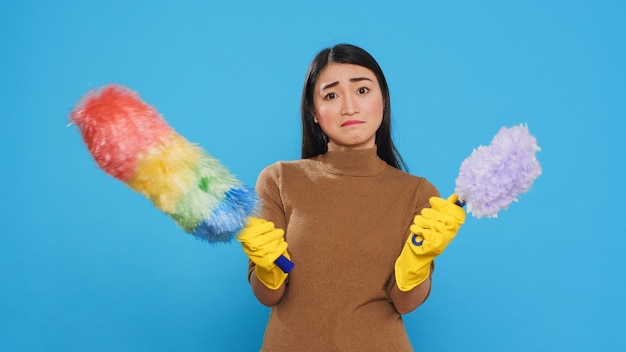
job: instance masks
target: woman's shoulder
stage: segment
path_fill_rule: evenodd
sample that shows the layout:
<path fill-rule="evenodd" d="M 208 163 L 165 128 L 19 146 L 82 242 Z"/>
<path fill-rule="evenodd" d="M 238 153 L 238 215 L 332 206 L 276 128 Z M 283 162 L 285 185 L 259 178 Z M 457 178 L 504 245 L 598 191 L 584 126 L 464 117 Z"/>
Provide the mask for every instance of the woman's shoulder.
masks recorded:
<path fill-rule="evenodd" d="M 301 169 L 309 167 L 315 162 L 311 159 L 296 159 L 298 160 L 277 161 L 267 166 L 263 170 L 264 173 L 267 170 L 272 171 L 290 169 Z"/>
<path fill-rule="evenodd" d="M 387 170 L 387 174 L 391 177 L 402 179 L 409 181 L 416 182 L 421 182 L 426 180 L 427 179 L 423 176 L 417 175 L 388 165 Z"/>
<path fill-rule="evenodd" d="M 315 163 L 314 159 L 297 159 L 299 160 L 279 161 L 275 162 L 265 167 L 261 172 L 259 178 L 274 178 L 278 177 L 283 174 L 287 173 L 289 174 L 294 173 L 303 172 L 312 168 Z"/>
<path fill-rule="evenodd" d="M 389 166 L 389 171 L 387 174 L 397 182 L 409 186 L 413 187 L 427 193 L 438 194 L 438 190 L 436 188 L 426 177 L 417 175 Z"/>

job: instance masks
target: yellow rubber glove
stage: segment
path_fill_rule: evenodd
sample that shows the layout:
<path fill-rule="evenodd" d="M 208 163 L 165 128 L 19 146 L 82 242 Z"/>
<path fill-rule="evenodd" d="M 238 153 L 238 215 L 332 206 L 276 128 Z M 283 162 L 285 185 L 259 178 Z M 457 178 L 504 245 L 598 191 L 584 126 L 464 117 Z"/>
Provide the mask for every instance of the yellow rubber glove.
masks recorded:
<path fill-rule="evenodd" d="M 414 222 L 410 227 L 411 232 L 395 264 L 395 275 L 398 288 L 403 291 L 409 291 L 427 279 L 430 273 L 431 264 L 435 257 L 442 253 L 455 236 L 465 220 L 466 214 L 463 208 L 455 204 L 459 197 L 454 194 L 446 200 L 438 197 L 432 197 L 428 200 L 432 208 L 424 208 L 419 215 L 415 216 Z"/>
<path fill-rule="evenodd" d="M 255 272 L 258 279 L 267 287 L 274 290 L 278 289 L 288 276 L 273 262 L 283 254 L 288 260 L 290 258 L 287 252 L 287 243 L 284 239 L 284 231 L 281 229 L 276 229 L 273 223 L 260 218 L 250 218 L 248 224 L 236 238 L 241 242 L 244 251 L 251 261 L 255 263 Z"/>

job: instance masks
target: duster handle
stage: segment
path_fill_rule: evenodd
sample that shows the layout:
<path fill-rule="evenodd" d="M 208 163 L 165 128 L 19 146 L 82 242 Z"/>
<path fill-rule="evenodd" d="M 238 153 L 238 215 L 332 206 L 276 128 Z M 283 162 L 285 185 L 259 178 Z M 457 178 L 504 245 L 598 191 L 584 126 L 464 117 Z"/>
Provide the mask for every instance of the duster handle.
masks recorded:
<path fill-rule="evenodd" d="M 283 255 L 281 255 L 281 256 L 274 261 L 274 262 L 284 273 L 288 273 L 291 272 L 294 267 L 294 263 L 288 259 Z"/>

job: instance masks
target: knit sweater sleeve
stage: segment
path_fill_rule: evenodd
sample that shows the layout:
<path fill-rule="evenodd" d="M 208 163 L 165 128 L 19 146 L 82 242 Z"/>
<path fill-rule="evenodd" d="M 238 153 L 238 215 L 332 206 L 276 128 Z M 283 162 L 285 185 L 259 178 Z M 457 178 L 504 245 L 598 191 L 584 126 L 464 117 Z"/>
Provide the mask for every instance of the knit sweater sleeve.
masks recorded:
<path fill-rule="evenodd" d="M 265 220 L 273 222 L 276 228 L 286 229 L 286 221 L 284 207 L 281 195 L 281 189 L 280 185 L 281 181 L 281 163 L 276 163 L 269 166 L 262 171 L 258 178 L 256 186 L 256 191 L 262 203 L 260 216 Z"/>

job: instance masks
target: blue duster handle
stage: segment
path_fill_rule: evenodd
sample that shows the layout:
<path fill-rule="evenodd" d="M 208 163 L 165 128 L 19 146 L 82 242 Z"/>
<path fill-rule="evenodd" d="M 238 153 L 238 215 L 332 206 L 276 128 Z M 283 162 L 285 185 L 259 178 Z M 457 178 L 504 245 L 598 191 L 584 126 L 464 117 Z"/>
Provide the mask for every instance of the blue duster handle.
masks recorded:
<path fill-rule="evenodd" d="M 281 255 L 278 259 L 276 259 L 274 263 L 285 273 L 290 273 L 294 267 L 294 263 L 285 257 L 286 256 Z"/>

